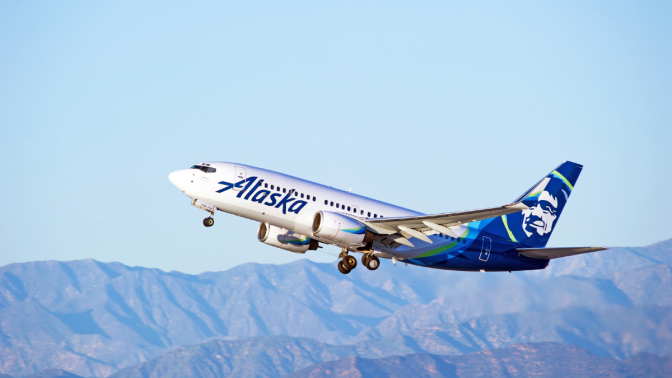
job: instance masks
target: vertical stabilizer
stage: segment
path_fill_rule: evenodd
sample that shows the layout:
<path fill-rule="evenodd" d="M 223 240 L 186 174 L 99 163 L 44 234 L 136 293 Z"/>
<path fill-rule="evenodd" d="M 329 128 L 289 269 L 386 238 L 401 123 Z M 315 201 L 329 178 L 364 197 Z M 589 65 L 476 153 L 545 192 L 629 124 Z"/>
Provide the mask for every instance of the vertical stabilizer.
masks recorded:
<path fill-rule="evenodd" d="M 582 165 L 568 161 L 562 164 L 542 179 L 530 189 L 516 199 L 513 203 L 522 202 L 530 208 L 520 212 L 500 217 L 500 221 L 494 221 L 488 227 L 488 231 L 518 243 L 537 248 L 545 247 L 572 192 L 583 167 Z"/>

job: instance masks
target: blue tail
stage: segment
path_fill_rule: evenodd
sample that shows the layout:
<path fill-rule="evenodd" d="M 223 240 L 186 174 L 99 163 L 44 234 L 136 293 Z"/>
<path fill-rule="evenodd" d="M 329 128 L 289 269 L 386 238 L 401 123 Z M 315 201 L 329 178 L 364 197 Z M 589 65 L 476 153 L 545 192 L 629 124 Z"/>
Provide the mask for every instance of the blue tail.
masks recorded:
<path fill-rule="evenodd" d="M 503 216 L 486 226 L 485 231 L 524 245 L 537 248 L 545 247 L 574 188 L 576 182 L 582 170 L 583 166 L 579 164 L 567 161 L 558 167 L 513 202 L 522 202 L 530 208 L 520 212 Z"/>

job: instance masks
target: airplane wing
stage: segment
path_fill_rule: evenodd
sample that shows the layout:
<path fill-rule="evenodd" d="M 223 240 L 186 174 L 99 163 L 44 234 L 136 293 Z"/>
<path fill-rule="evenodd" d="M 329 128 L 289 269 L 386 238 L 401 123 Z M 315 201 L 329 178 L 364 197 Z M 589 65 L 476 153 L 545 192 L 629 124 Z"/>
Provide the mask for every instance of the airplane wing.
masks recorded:
<path fill-rule="evenodd" d="M 431 240 L 427 236 L 426 232 L 439 232 L 457 238 L 451 229 L 462 224 L 518 212 L 529 208 L 521 202 L 515 204 L 477 210 L 430 215 L 368 219 L 357 219 L 361 222 L 366 225 L 368 229 L 380 235 L 389 235 L 389 239 L 397 243 L 413 247 L 413 244 L 407 239 L 416 238 L 432 244 Z"/>
<path fill-rule="evenodd" d="M 602 247 L 578 247 L 574 248 L 570 247 L 568 248 L 517 248 L 516 251 L 527 257 L 538 259 L 552 259 L 569 256 L 586 253 L 594 252 L 609 249 Z"/>

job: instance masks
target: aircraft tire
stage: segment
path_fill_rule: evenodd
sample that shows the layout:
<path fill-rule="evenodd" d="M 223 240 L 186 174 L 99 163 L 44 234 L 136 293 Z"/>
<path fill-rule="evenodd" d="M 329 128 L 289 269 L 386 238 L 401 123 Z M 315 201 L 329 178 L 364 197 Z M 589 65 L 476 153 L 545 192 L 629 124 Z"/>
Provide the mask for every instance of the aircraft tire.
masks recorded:
<path fill-rule="evenodd" d="M 214 219 L 212 218 L 205 218 L 203 221 L 203 225 L 206 227 L 212 227 L 210 226 L 214 225 Z"/>
<path fill-rule="evenodd" d="M 339 261 L 338 265 L 338 269 L 342 274 L 346 274 L 350 273 L 351 270 L 347 269 L 344 265 L 343 261 Z"/>
<path fill-rule="evenodd" d="M 344 266 L 349 270 L 350 270 L 354 269 L 357 265 L 357 260 L 355 257 L 350 255 L 346 255 L 342 260 Z"/>
<path fill-rule="evenodd" d="M 380 261 L 377 256 L 371 255 L 367 260 L 365 264 L 366 268 L 370 270 L 377 270 L 380 265 Z"/>

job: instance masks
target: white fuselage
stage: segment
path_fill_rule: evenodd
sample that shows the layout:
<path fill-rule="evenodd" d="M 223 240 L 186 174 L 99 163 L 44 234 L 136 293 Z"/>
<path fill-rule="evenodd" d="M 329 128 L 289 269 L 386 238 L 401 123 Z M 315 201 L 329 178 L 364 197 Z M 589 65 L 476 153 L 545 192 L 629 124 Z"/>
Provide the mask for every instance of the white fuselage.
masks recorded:
<path fill-rule="evenodd" d="M 361 218 L 372 218 L 423 215 L 421 213 L 327 186 L 276 172 L 241 164 L 221 162 L 209 162 L 200 165 L 215 168 L 215 172 L 204 172 L 198 169 L 186 169 L 173 172 L 169 176 L 170 181 L 185 194 L 191 198 L 203 201 L 222 211 L 256 221 L 268 223 L 310 237 L 312 233 L 312 224 L 315 213 L 322 210 L 346 214 Z M 304 206 L 294 206 L 300 211 L 287 211 L 292 202 L 306 201 Z M 285 206 L 277 207 L 279 201 L 289 195 L 292 190 L 290 203 Z M 241 193 L 248 183 L 242 180 L 256 178 L 241 196 Z M 271 194 L 277 194 L 275 204 L 270 200 Z M 239 186 L 231 188 L 231 183 Z M 270 193 L 258 193 L 266 190 Z M 264 200 L 257 200 L 263 196 Z"/>

